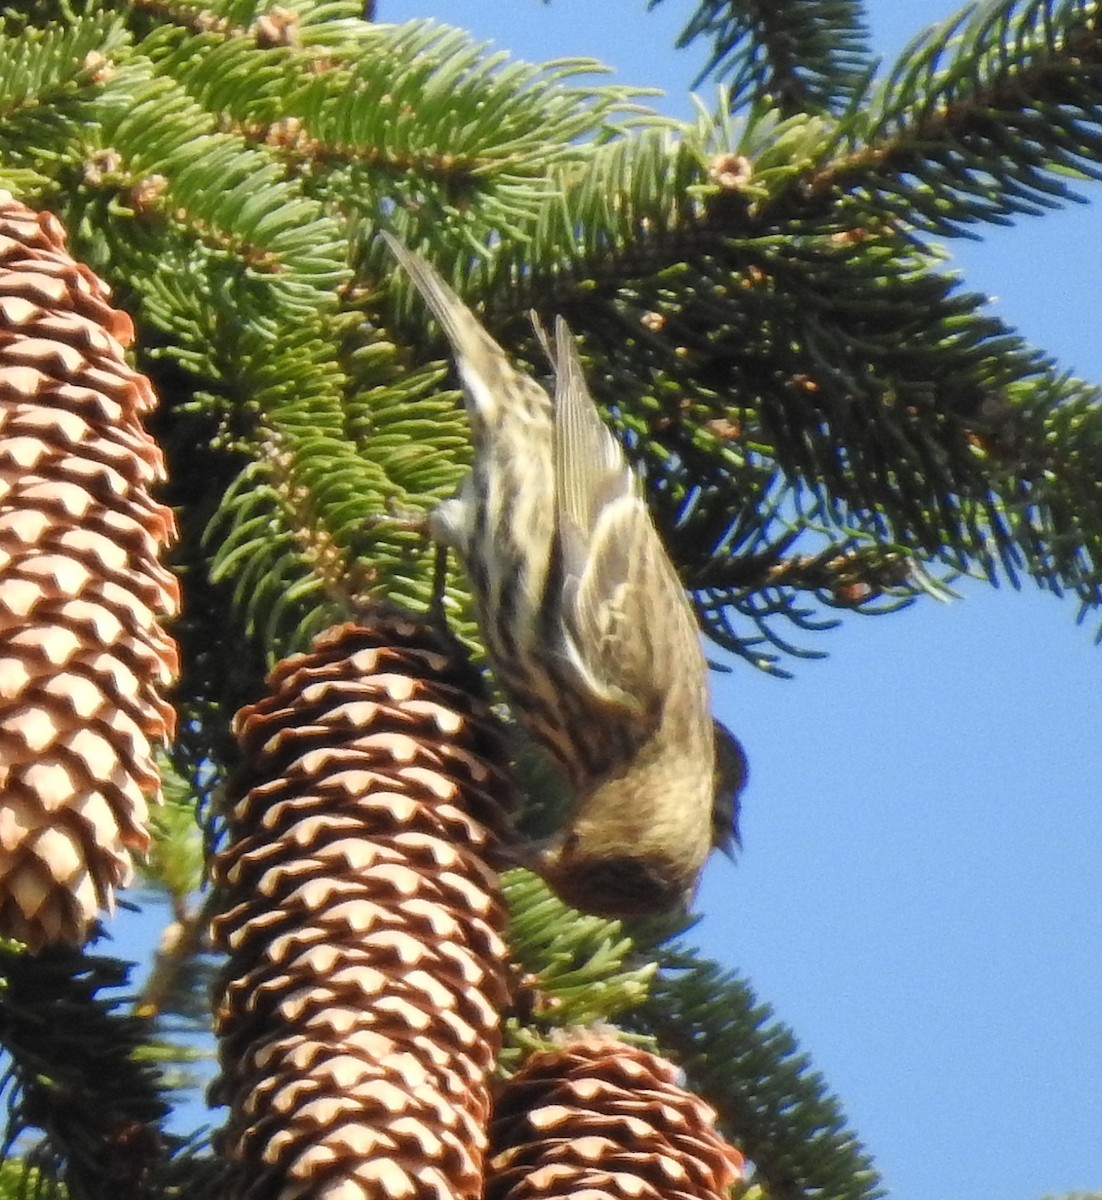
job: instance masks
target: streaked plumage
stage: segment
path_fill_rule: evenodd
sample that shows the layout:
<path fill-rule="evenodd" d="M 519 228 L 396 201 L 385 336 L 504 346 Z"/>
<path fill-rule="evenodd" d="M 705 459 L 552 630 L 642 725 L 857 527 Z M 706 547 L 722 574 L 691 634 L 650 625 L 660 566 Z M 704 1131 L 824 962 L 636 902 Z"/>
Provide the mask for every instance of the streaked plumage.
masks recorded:
<path fill-rule="evenodd" d="M 726 731 L 721 755 L 709 711 L 707 669 L 691 606 L 658 536 L 634 476 L 588 393 L 574 339 L 559 317 L 550 354 L 555 375 L 554 401 L 538 383 L 513 368 L 505 354 L 433 268 L 388 235 L 383 236 L 441 324 L 452 345 L 470 416 L 475 452 L 473 468 L 457 496 L 437 507 L 429 521 L 434 537 L 455 549 L 465 564 L 478 606 L 480 625 L 499 680 L 517 717 L 564 771 L 575 799 L 565 830 L 541 851 L 535 863 L 563 899 L 588 911 L 617 916 L 659 911 L 689 897 L 711 846 L 737 838 L 738 795 L 747 773 L 741 747 Z"/>

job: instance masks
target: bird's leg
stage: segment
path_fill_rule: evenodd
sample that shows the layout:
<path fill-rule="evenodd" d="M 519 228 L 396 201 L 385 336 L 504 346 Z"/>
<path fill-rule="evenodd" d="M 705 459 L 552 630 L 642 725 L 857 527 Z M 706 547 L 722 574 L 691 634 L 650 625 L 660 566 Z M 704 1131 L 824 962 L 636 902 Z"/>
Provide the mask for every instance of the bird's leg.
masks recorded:
<path fill-rule="evenodd" d="M 420 509 L 403 506 L 391 498 L 386 501 L 384 511 L 373 514 L 364 521 L 366 528 L 419 533 L 427 537 L 430 532 L 430 515 Z"/>
<path fill-rule="evenodd" d="M 448 547 L 444 542 L 438 541 L 435 544 L 432 585 L 428 611 L 429 620 L 443 632 L 448 630 L 444 601 L 446 592 L 446 586 Z"/>
<path fill-rule="evenodd" d="M 448 544 L 439 538 L 440 529 L 439 509 L 445 507 L 448 502 L 427 514 L 420 510 L 402 507 L 392 502 L 388 502 L 386 512 L 375 514 L 365 521 L 366 527 L 383 531 L 388 530 L 416 533 L 424 539 L 434 540 L 432 584 L 427 613 L 429 623 L 445 636 L 450 636 L 444 606 L 446 583 Z"/>
<path fill-rule="evenodd" d="M 469 530 L 471 523 L 471 504 L 467 495 L 473 487 L 468 476 L 457 494 L 448 499 L 443 500 L 432 509 L 427 518 L 428 533 L 437 543 L 457 550 L 461 558 L 465 557 Z"/>

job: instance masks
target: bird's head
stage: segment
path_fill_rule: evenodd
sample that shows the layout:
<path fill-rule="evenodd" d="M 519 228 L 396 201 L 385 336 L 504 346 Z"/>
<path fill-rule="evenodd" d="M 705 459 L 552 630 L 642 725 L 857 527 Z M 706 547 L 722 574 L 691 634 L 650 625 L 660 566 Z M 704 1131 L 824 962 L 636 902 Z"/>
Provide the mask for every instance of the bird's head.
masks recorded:
<path fill-rule="evenodd" d="M 711 845 L 714 777 L 698 763 L 672 764 L 668 759 L 656 764 L 637 763 L 609 778 L 579 798 L 564 831 L 536 850 L 534 867 L 564 901 L 584 911 L 610 917 L 639 916 L 667 911 L 690 902 Z"/>
<path fill-rule="evenodd" d="M 666 912 L 690 903 L 697 882 L 699 866 L 684 861 L 680 854 L 669 855 L 660 848 L 649 847 L 645 850 L 623 846 L 610 853 L 605 845 L 595 850 L 578 831 L 571 831 L 539 853 L 536 868 L 559 897 L 566 903 L 584 912 L 611 918 L 636 917 Z"/>

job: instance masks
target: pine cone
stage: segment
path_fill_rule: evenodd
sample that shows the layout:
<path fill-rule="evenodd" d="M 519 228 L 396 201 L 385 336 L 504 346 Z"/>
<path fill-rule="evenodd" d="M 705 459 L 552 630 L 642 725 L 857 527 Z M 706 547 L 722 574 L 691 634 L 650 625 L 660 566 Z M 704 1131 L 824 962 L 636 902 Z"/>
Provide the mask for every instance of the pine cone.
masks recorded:
<path fill-rule="evenodd" d="M 284 660 L 269 677 L 270 696 L 239 713 L 236 728 L 246 764 L 229 817 L 229 840 L 214 869 L 226 903 L 213 935 L 231 957 L 218 987 L 216 1022 L 221 1042 L 222 1074 L 211 1097 L 232 1107 L 222 1146 L 229 1164 L 228 1197 L 467 1197 L 480 1197 L 489 1100 L 487 1079 L 499 1048 L 498 1018 L 506 999 L 503 901 L 485 857 L 507 825 L 504 810 L 512 798 L 496 722 L 471 692 L 472 680 L 433 636 L 411 620 L 380 613 L 366 626 L 344 625 L 319 636 L 311 653 Z"/>
<path fill-rule="evenodd" d="M 714 1110 L 678 1084 L 676 1067 L 659 1057 L 597 1033 L 571 1036 L 561 1048 L 532 1055 L 502 1090 L 490 1131 L 491 1145 L 486 1200 L 550 1200 L 554 1197 L 575 1200 L 719 1200 L 739 1177 L 744 1159 L 716 1133 Z"/>
<path fill-rule="evenodd" d="M 174 715 L 160 693 L 178 670 L 175 646 L 160 625 L 178 610 L 178 585 L 157 559 L 175 534 L 174 516 L 148 492 L 164 475 L 162 454 L 139 420 L 156 402 L 149 381 L 126 365 L 123 352 L 134 336 L 131 320 L 107 304 L 108 287 L 64 251 L 65 234 L 55 217 L 34 213 L 0 190 L 0 798 L 0 933 L 38 948 L 49 942 L 81 942 L 99 906 L 112 907 L 114 890 L 132 878 L 131 852 L 148 849 L 147 800 L 158 795 L 159 781 L 150 749 L 173 733 Z"/>

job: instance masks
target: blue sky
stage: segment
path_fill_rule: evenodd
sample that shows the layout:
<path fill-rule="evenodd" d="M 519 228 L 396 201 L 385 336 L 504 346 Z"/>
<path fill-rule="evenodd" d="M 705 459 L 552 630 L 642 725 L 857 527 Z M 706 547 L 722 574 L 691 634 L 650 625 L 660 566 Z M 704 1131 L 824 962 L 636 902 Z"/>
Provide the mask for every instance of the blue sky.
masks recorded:
<path fill-rule="evenodd" d="M 777 682 L 742 667 L 716 684 L 716 712 L 742 736 L 752 760 L 752 782 L 744 803 L 744 852 L 736 867 L 719 860 L 709 870 L 700 898 L 703 949 L 744 973 L 796 1033 L 843 1102 L 851 1122 L 874 1155 L 895 1200 L 1033 1200 L 1046 1194 L 1102 1188 L 1102 901 L 1098 881 L 1102 859 L 1102 704 L 1093 636 L 1102 614 L 1077 627 L 1075 604 L 1037 593 L 968 585 L 959 604 L 923 603 L 895 616 L 856 618 L 817 639 L 826 661 L 796 663 L 797 679 Z M 642 0 L 508 0 L 380 0 L 381 20 L 436 16 L 531 61 L 580 54 L 615 65 L 620 80 L 665 88 L 664 111 L 689 116 L 688 87 L 705 57 L 702 49 L 674 52 L 673 41 L 694 2 L 667 0 L 649 17 Z M 1010 229 L 984 228 L 984 244 L 951 244 L 968 288 L 991 294 L 998 314 L 1077 373 L 1101 381 L 1102 213 L 1081 205 Z M 873 0 L 867 6 L 877 49 L 889 58 L 921 27 L 956 10 L 943 0 Z M 1102 188 L 1083 188 L 1096 204 Z"/>

